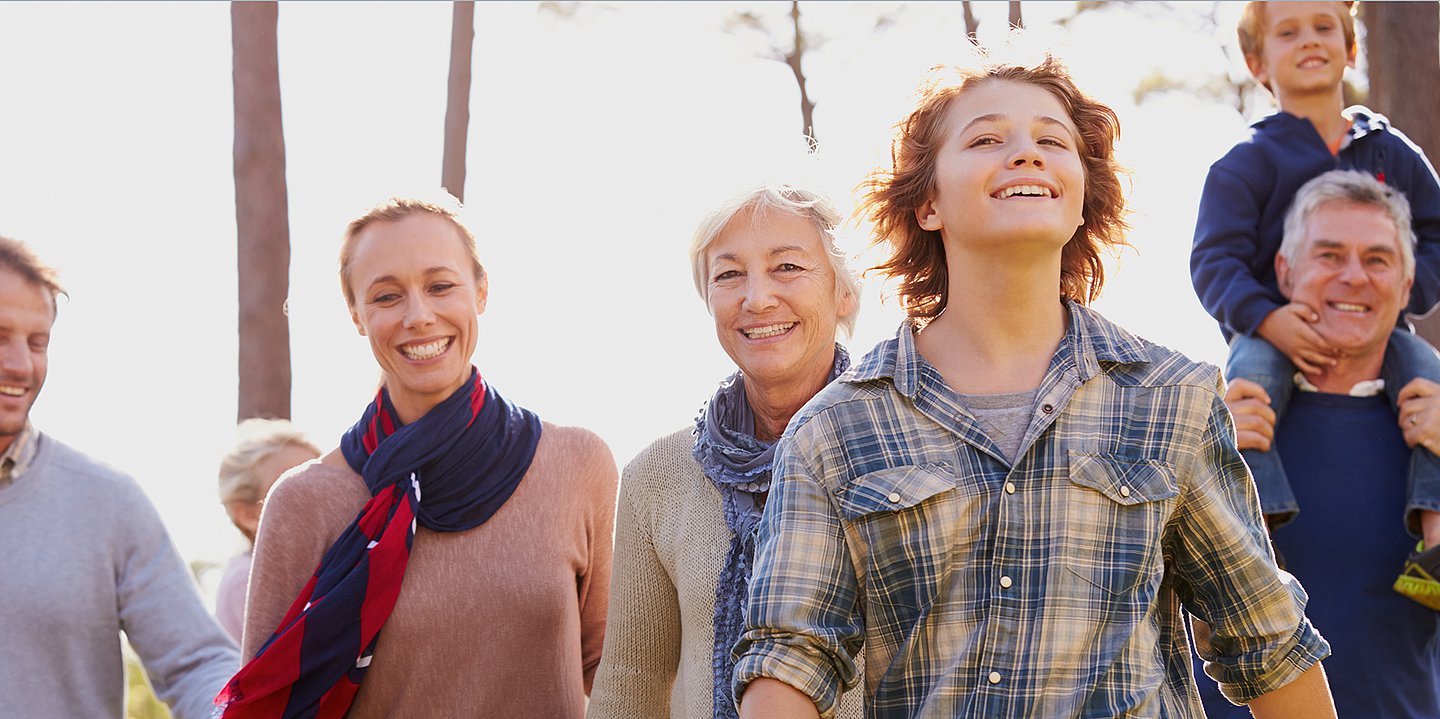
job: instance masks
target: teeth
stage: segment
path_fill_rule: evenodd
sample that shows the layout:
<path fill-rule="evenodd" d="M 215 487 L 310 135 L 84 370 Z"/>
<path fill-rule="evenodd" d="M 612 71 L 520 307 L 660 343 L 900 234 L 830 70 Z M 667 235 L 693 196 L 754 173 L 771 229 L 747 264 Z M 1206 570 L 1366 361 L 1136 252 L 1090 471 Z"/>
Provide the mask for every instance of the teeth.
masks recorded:
<path fill-rule="evenodd" d="M 776 336 L 788 331 L 796 324 L 794 323 L 782 323 L 761 327 L 741 330 L 746 337 L 753 339 L 758 339 Z"/>
<path fill-rule="evenodd" d="M 23 396 L 26 390 L 22 387 L 7 385 L 0 385 L 0 394 L 17 397 Z"/>
<path fill-rule="evenodd" d="M 1016 195 L 1027 196 L 1052 197 L 1052 194 L 1048 188 L 1038 185 L 1016 185 L 1005 188 L 994 195 L 1000 199 L 1004 199 Z"/>
<path fill-rule="evenodd" d="M 1353 312 L 1364 312 L 1368 311 L 1368 307 L 1365 305 L 1336 302 L 1331 302 L 1331 306 L 1340 311 Z"/>
<path fill-rule="evenodd" d="M 432 358 L 442 353 L 450 344 L 449 338 L 417 346 L 407 346 L 401 347 L 402 353 L 410 359 L 415 360 L 422 360 Z"/>

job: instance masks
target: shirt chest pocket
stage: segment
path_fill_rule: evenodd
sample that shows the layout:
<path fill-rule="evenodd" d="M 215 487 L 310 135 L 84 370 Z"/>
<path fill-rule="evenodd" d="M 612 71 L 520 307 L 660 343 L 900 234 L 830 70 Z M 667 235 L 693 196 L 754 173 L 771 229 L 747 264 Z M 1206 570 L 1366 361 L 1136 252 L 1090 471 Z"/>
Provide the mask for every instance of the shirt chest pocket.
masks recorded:
<path fill-rule="evenodd" d="M 1178 492 L 1178 484 L 1173 469 L 1165 462 L 1153 459 L 1072 451 L 1069 455 L 1067 498 L 1062 535 L 1064 569 L 1112 597 L 1126 595 L 1138 587 L 1155 590 L 1163 576 L 1163 562 L 1160 544 Z"/>
<path fill-rule="evenodd" d="M 930 605 L 950 564 L 950 559 L 965 524 L 961 521 L 961 502 L 953 469 L 943 462 L 882 469 L 856 478 L 835 493 L 854 563 L 871 612 L 881 612 L 895 619 L 914 615 Z"/>

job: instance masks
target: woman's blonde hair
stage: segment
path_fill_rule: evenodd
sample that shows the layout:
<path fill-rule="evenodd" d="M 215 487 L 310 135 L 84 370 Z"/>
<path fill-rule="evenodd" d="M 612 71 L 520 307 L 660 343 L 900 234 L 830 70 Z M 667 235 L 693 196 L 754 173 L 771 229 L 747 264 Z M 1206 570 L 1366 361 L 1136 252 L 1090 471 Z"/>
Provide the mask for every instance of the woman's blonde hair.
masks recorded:
<path fill-rule="evenodd" d="M 695 286 L 698 294 L 708 303 L 707 291 L 709 274 L 706 250 L 736 218 L 745 215 L 760 219 L 771 213 L 787 214 L 806 220 L 818 232 L 835 277 L 837 301 L 848 295 L 855 299 L 852 310 L 838 319 L 838 327 L 848 336 L 852 335 L 859 309 L 859 277 L 850 267 L 846 256 L 836 243 L 835 232 L 842 219 L 832 202 L 822 194 L 789 184 L 763 184 L 734 195 L 708 214 L 701 222 L 694 235 L 689 252 Z"/>
<path fill-rule="evenodd" d="M 483 286 L 485 278 L 485 270 L 480 260 L 476 240 L 473 234 L 459 219 L 455 210 L 435 202 L 420 199 L 392 197 L 388 200 L 371 208 L 349 223 L 342 237 L 342 245 L 339 258 L 339 276 L 347 306 L 353 308 L 355 304 L 355 296 L 349 282 L 350 265 L 359 234 L 369 225 L 380 222 L 395 222 L 414 214 L 428 214 L 442 218 L 454 226 L 471 262 L 475 280 Z"/>
<path fill-rule="evenodd" d="M 318 457 L 321 451 L 306 435 L 287 420 L 254 418 L 242 421 L 236 429 L 240 439 L 221 461 L 219 473 L 219 494 L 222 505 L 236 502 L 253 504 L 263 500 L 263 489 L 254 471 L 259 463 L 286 446 L 297 446 L 311 451 Z"/>

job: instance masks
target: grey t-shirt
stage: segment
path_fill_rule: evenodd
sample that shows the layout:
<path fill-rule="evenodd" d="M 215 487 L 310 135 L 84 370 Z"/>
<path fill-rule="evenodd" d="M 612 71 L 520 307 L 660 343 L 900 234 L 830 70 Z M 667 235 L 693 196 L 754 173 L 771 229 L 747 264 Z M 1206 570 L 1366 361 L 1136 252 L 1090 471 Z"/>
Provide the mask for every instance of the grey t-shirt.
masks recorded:
<path fill-rule="evenodd" d="M 1033 405 L 1039 388 L 1030 391 L 996 394 L 960 394 L 959 399 L 993 439 L 1009 461 L 1013 463 L 1031 419 Z"/>

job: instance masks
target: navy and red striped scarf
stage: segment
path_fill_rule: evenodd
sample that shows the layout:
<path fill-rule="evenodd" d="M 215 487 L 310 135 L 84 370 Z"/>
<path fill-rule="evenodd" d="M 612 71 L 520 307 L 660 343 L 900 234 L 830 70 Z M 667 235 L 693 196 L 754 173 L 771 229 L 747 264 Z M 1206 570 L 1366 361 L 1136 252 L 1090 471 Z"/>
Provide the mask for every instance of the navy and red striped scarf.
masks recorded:
<path fill-rule="evenodd" d="M 490 518 L 509 498 L 530 466 L 542 429 L 536 414 L 507 402 L 472 369 L 468 382 L 414 423 L 401 424 L 384 388 L 342 439 L 341 450 L 350 466 L 361 475 L 373 497 L 332 545 L 274 633 L 216 698 L 216 716 L 225 719 L 338 719 L 347 713 L 371 660 L 378 633 L 393 610 L 409 558 L 417 523 L 435 531 L 459 531 L 476 527 Z"/>

